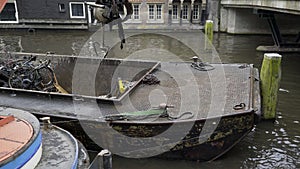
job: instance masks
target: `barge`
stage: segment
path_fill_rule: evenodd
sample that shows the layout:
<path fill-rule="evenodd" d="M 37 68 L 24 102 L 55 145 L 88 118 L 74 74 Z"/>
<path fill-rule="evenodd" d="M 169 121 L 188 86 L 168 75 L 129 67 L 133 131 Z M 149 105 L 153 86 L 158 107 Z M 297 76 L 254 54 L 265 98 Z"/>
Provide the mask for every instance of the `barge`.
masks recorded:
<path fill-rule="evenodd" d="M 2 53 L 0 59 L 14 59 L 34 55 L 39 59 L 50 59 L 51 63 L 59 85 L 64 89 L 65 93 L 38 91 L 5 87 L 1 87 L 0 106 L 7 107 L 12 107 L 29 111 L 39 118 L 46 116 L 51 117 L 53 123 L 69 131 L 89 149 L 95 150 L 106 149 L 117 155 L 128 158 L 139 158 L 158 157 L 172 159 L 181 159 L 201 161 L 210 161 L 219 158 L 245 137 L 253 128 L 257 119 L 260 115 L 260 98 L 258 70 L 249 64 L 210 64 L 191 62 L 161 62 L 134 60 L 106 59 L 91 58 L 82 56 L 66 56 L 58 55 L 15 53 L 8 54 Z"/>

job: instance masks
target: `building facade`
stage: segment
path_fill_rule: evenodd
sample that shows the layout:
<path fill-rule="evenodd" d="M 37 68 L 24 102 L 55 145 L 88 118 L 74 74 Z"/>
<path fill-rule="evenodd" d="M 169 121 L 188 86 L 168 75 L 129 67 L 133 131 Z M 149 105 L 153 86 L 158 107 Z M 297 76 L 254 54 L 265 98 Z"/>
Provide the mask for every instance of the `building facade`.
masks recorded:
<path fill-rule="evenodd" d="M 199 28 L 203 23 L 205 16 L 205 9 L 206 3 L 201 0 L 131 0 L 133 7 L 133 13 L 130 19 L 125 22 L 124 27 L 128 29 L 158 29 L 179 28 L 177 29 L 184 28 Z"/>
<path fill-rule="evenodd" d="M 40 28 L 55 29 L 87 29 L 94 24 L 93 7 L 89 4 L 94 3 L 94 0 L 62 0 L 58 1 L 48 0 L 8 0 L 3 10 L 0 14 L 0 28 L 29 28 L 36 29 Z M 205 5 L 206 3 L 201 0 L 131 0 L 133 8 L 133 13 L 129 19 L 124 24 L 124 29 L 157 29 L 180 28 L 198 28 L 204 19 L 203 11 L 205 10 Z"/>
<path fill-rule="evenodd" d="M 91 12 L 83 0 L 62 0 L 58 1 L 48 0 L 8 0 L 8 1 L 3 10 L 0 14 L 0 28 L 32 28 L 63 29 L 88 29 L 88 18 L 91 17 Z"/>

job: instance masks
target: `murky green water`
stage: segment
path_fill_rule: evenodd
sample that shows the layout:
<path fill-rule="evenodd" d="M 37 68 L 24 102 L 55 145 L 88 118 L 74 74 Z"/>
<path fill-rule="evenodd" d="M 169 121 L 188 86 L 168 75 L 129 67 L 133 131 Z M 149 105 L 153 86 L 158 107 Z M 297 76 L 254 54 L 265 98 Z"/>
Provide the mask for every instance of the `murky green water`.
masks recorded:
<path fill-rule="evenodd" d="M 213 168 L 300 168 L 300 82 L 300 53 L 298 54 L 282 54 L 282 76 L 281 89 L 279 93 L 278 113 L 275 122 L 260 122 L 250 134 L 222 158 L 210 163 L 200 163 L 188 161 L 175 161 L 156 159 L 141 159 L 137 160 L 114 157 L 113 162 L 114 168 L 119 169 L 123 168 L 140 169 L 156 169 L 161 168 L 180 169 Z M 49 51 L 59 54 L 71 54 L 76 55 L 80 53 L 82 47 L 86 41 L 91 39 L 93 32 L 79 31 L 38 31 L 35 33 L 28 33 L 25 31 L 0 31 L 0 50 L 45 53 Z M 170 56 L 176 55 L 181 60 L 188 60 L 194 53 L 190 50 L 182 47 L 181 39 L 169 41 L 165 38 L 159 38 L 159 36 L 147 36 L 136 37 L 128 41 L 124 50 L 120 50 L 118 44 L 109 56 L 123 58 L 129 55 L 133 58 L 139 56 L 145 59 L 170 60 Z M 261 44 L 272 44 L 271 36 L 266 36 L 250 35 L 244 36 L 238 35 L 216 34 L 213 43 L 219 54 L 221 61 L 227 63 L 252 63 L 259 68 L 263 58 L 263 53 L 256 52 L 255 48 Z M 185 37 L 191 36 L 190 43 L 202 48 L 204 44 L 197 44 L 197 37 L 187 33 L 180 33 Z M 135 50 L 139 52 L 131 52 Z"/>

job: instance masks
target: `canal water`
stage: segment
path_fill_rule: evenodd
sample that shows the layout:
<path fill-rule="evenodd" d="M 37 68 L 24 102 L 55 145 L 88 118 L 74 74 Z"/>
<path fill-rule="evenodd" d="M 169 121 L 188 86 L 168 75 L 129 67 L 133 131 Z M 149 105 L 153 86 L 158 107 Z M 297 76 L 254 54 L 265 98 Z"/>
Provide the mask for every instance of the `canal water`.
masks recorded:
<path fill-rule="evenodd" d="M 300 84 L 300 54 L 291 53 L 285 54 L 284 52 L 282 60 L 282 79 L 280 87 L 277 116 L 275 121 L 264 121 L 256 125 L 252 132 L 223 157 L 215 161 L 208 163 L 206 162 L 202 163 L 190 161 L 179 161 L 156 159 L 128 159 L 120 157 L 114 157 L 112 166 L 116 169 L 162 169 L 187 169 L 210 168 L 300 168 Z M 91 40 L 94 32 L 82 31 L 37 31 L 33 33 L 15 30 L 17 31 L 0 31 L 0 51 L 9 51 L 42 53 L 51 52 L 58 54 L 77 55 L 81 52 L 81 48 L 85 45 L 87 40 Z M 254 49 L 261 44 L 266 44 L 273 45 L 271 35 L 239 35 L 215 34 L 213 44 L 219 55 L 220 60 L 224 63 L 253 63 L 255 67 L 260 68 L 264 54 Z M 137 38 L 127 42 L 123 51 L 119 48 L 119 43 L 114 48 L 113 54 L 109 54 L 108 57 L 115 57 L 124 58 L 129 51 L 138 48 L 148 48 L 143 54 L 144 59 L 152 59 L 151 50 L 156 52 L 161 48 L 167 49 L 184 61 L 189 60 L 194 54 L 192 51 L 183 47 L 180 39 L 176 41 L 169 42 L 163 37 L 160 38 L 155 35 L 142 36 L 142 40 Z M 169 55 L 171 54 L 162 50 L 156 54 L 162 55 L 158 58 L 162 58 L 164 54 Z M 285 37 L 289 40 L 293 40 L 293 37 Z M 144 40 L 149 42 L 143 46 Z M 191 33 L 186 33 L 187 38 Z M 171 58 L 165 57 L 166 61 Z M 200 45 L 195 42 L 196 46 Z M 150 53 L 149 57 L 146 53 Z"/>

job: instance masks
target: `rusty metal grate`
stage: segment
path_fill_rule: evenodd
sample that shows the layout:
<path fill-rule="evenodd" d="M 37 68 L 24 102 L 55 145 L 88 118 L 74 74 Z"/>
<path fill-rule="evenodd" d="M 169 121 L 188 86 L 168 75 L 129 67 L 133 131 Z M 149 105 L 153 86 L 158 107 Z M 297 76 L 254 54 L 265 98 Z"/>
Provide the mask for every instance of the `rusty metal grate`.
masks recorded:
<path fill-rule="evenodd" d="M 225 104 L 223 108 L 225 114 L 236 113 L 236 112 L 249 110 L 250 85 L 251 67 L 237 64 L 212 65 L 218 69 L 224 69 L 224 77 L 221 79 L 222 71 L 213 70 L 210 72 L 194 70 L 188 70 L 186 64 L 169 64 L 161 66 L 166 71 L 157 71 L 155 74 L 161 82 L 160 85 L 142 85 L 137 88 L 134 93 L 131 94 L 129 102 L 136 108 L 139 110 L 143 110 L 152 108 L 149 97 L 153 91 L 157 90 L 164 94 L 160 97 L 166 97 L 166 102 L 175 106 L 170 112 L 174 114 L 182 113 L 182 105 L 184 111 L 189 111 L 189 107 L 195 107 L 195 97 L 199 97 L 199 102 L 196 102 L 199 105 L 197 117 L 206 117 L 209 112 L 213 110 L 214 105 L 218 104 L 219 100 L 225 97 Z M 196 90 L 185 90 L 190 87 L 198 88 L 198 94 L 188 93 Z M 235 110 L 234 107 L 241 104 L 246 106 Z M 183 92 L 187 92 L 183 94 L 192 96 L 188 99 L 182 97 Z M 225 96 L 218 96 L 218 93 L 225 93 Z M 188 84 L 193 80 L 194 85 Z M 215 84 L 214 91 L 212 91 L 213 86 Z M 176 74 L 176 77 L 175 77 L 170 74 Z M 159 94 L 156 99 L 159 100 Z M 211 97 L 216 94 L 215 98 Z"/>

